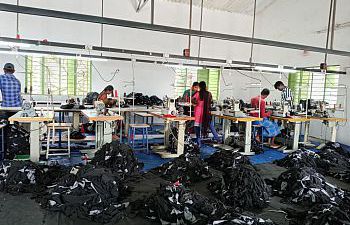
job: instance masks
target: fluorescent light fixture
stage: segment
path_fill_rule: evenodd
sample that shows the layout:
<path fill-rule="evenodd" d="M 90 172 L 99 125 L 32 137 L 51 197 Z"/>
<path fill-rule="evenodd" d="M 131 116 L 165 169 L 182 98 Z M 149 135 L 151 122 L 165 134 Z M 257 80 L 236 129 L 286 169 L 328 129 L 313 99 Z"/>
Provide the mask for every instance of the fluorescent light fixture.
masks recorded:
<path fill-rule="evenodd" d="M 254 86 L 259 86 L 257 87 L 261 86 L 261 83 L 247 83 L 247 85 Z"/>
<path fill-rule="evenodd" d="M 17 42 L 12 42 L 0 41 L 0 45 L 3 46 L 7 46 L 12 48 L 15 47 L 22 47 L 27 48 L 33 46 L 32 44 Z"/>
<path fill-rule="evenodd" d="M 203 69 L 203 67 L 201 66 L 189 66 L 177 64 L 176 65 L 174 64 L 163 64 L 167 67 L 169 67 L 183 69 Z"/>
<path fill-rule="evenodd" d="M 93 61 L 99 61 L 103 62 L 108 61 L 108 59 L 96 57 L 77 56 L 64 55 L 52 54 L 43 53 L 27 52 L 22 52 L 7 50 L 0 50 L 0 54 L 16 55 L 27 56 L 41 57 L 46 56 L 55 56 L 59 58 L 72 59 L 84 60 Z"/>
<path fill-rule="evenodd" d="M 260 71 L 266 71 L 275 72 L 288 73 L 292 73 L 298 71 L 296 70 L 290 69 L 286 69 L 282 66 L 278 66 L 278 68 L 273 67 L 269 67 L 255 66 L 254 69 Z"/>

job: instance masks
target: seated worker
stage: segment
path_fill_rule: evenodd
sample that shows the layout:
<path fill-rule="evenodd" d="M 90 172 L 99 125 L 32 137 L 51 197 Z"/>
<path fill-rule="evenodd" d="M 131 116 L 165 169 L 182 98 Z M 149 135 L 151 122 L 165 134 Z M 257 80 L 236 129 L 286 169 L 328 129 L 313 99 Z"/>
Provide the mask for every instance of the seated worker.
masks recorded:
<path fill-rule="evenodd" d="M 100 93 L 98 97 L 98 101 L 101 101 L 105 103 L 103 104 L 105 104 L 107 108 L 109 108 L 115 105 L 116 104 L 116 100 L 114 99 L 110 99 L 109 96 L 110 94 L 113 98 L 114 97 L 113 94 L 114 89 L 112 85 L 108 85 L 108 86 L 104 88 L 104 90 Z"/>
<path fill-rule="evenodd" d="M 260 125 L 262 128 L 262 133 L 263 137 L 267 137 L 271 140 L 269 140 L 270 147 L 275 148 L 281 147 L 274 143 L 274 137 L 276 137 L 279 133 L 280 135 L 280 129 L 277 123 L 274 122 L 269 120 L 268 117 L 270 117 L 272 112 L 271 111 L 267 112 L 266 111 L 266 104 L 265 100 L 268 96 L 270 93 L 269 89 L 264 88 L 261 92 L 261 95 L 254 97 L 251 99 L 251 103 L 252 107 L 258 109 L 259 107 L 259 101 L 260 103 L 260 113 L 257 111 L 250 112 L 251 116 L 263 118 L 263 121 L 255 122 L 252 124 L 256 125 Z M 259 135 L 257 135 L 257 141 L 261 142 Z"/>
<path fill-rule="evenodd" d="M 11 63 L 6 63 L 3 68 L 4 74 L 0 76 L 0 89 L 2 96 L 2 102 L 1 106 L 4 107 L 21 107 L 22 105 L 21 88 L 21 84 L 19 80 L 14 76 L 15 70 L 14 65 Z M 8 119 L 10 117 L 14 114 L 16 113 L 12 112 L 0 112 L 0 118 L 4 119 Z"/>

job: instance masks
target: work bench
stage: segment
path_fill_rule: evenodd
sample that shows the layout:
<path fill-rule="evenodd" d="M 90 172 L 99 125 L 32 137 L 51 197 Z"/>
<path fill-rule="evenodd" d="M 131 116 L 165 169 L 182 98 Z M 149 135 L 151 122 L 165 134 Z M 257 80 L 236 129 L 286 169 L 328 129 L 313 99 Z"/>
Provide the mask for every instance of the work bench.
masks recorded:
<path fill-rule="evenodd" d="M 41 130 L 40 123 L 46 122 L 50 122 L 54 121 L 54 113 L 52 112 L 44 112 L 43 116 L 31 117 L 22 117 L 21 111 L 19 111 L 8 119 L 11 124 L 15 122 L 22 123 L 29 123 L 30 125 L 30 160 L 33 162 L 39 162 L 40 153 L 42 149 L 40 137 L 40 132 Z"/>
<path fill-rule="evenodd" d="M 147 112 L 150 114 L 156 117 L 164 120 L 164 145 L 162 150 L 155 151 L 155 153 L 159 154 L 162 158 L 174 158 L 178 157 L 184 153 L 185 137 L 186 122 L 190 121 L 194 121 L 195 117 L 184 116 L 166 117 L 160 113 L 154 112 Z M 167 151 L 167 147 L 169 147 L 169 139 L 171 131 L 170 124 L 175 122 L 178 124 L 178 128 L 177 147 L 177 152 L 174 154 Z"/>
<path fill-rule="evenodd" d="M 254 155 L 255 153 L 251 151 L 251 142 L 252 126 L 252 122 L 258 121 L 262 121 L 263 119 L 262 118 L 254 117 L 236 117 L 222 114 L 221 112 L 211 112 L 211 115 L 218 118 L 223 119 L 223 123 L 224 141 L 229 137 L 230 133 L 230 129 L 231 121 L 235 123 L 245 123 L 245 129 L 244 148 L 244 152 L 241 153 L 244 155 Z"/>

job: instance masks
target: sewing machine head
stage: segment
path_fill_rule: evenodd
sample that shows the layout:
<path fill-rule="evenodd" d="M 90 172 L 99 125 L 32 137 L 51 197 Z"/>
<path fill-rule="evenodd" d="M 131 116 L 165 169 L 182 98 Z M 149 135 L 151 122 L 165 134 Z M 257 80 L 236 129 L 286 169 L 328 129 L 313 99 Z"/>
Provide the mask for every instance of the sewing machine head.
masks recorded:
<path fill-rule="evenodd" d="M 34 107 L 33 107 L 31 102 L 26 100 L 22 102 L 22 108 L 21 117 L 35 117 L 36 115 L 36 113 Z"/>
<path fill-rule="evenodd" d="M 105 110 L 106 110 L 105 104 L 101 101 L 95 101 L 95 108 L 98 115 L 105 114 Z"/>

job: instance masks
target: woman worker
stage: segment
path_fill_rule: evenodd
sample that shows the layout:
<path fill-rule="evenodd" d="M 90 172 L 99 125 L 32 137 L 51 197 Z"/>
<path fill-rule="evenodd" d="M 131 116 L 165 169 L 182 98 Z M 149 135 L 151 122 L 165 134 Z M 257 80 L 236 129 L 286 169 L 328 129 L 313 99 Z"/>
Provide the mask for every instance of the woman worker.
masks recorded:
<path fill-rule="evenodd" d="M 269 139 L 270 147 L 275 148 L 281 147 L 279 146 L 274 143 L 274 139 L 279 133 L 280 135 L 280 129 L 277 123 L 273 122 L 268 119 L 271 115 L 272 111 L 266 112 L 266 104 L 265 100 L 268 96 L 270 93 L 269 89 L 264 88 L 261 92 L 261 95 L 254 97 L 251 99 L 251 103 L 252 107 L 258 109 L 259 107 L 259 101 L 260 103 L 260 114 L 259 116 L 259 111 L 255 111 L 251 112 L 250 113 L 251 116 L 263 118 L 263 121 L 255 122 L 252 124 L 259 125 L 262 127 L 262 133 L 263 137 L 268 137 Z M 262 141 L 258 135 L 257 136 L 257 141 Z"/>
<path fill-rule="evenodd" d="M 110 94 L 113 98 L 114 97 L 113 94 L 114 89 L 112 85 L 108 85 L 108 86 L 104 88 L 104 90 L 100 93 L 98 97 L 98 101 L 102 101 L 106 106 L 107 107 L 111 107 L 115 105 L 116 104 L 116 100 L 108 98 Z"/>
<path fill-rule="evenodd" d="M 211 118 L 210 110 L 212 102 L 212 97 L 211 92 L 207 91 L 206 84 L 203 80 L 199 84 L 199 91 L 195 93 L 196 94 L 192 97 L 192 101 L 195 107 L 194 106 L 195 128 L 195 132 L 198 146 L 201 147 L 201 134 L 206 137 L 208 128 L 210 128 L 215 140 L 219 142 L 220 140 L 214 126 L 214 123 L 212 123 Z"/>

